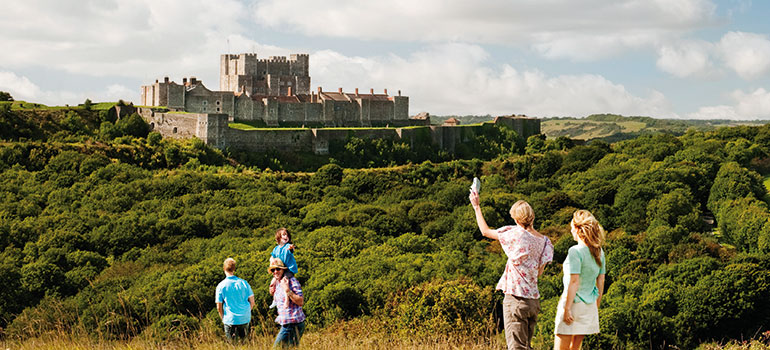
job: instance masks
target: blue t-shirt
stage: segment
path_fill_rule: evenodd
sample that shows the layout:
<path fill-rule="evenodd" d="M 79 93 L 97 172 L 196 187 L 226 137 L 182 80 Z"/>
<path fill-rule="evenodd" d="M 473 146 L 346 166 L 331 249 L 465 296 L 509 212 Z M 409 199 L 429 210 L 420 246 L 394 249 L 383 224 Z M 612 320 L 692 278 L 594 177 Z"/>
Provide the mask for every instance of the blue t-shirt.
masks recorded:
<path fill-rule="evenodd" d="M 603 249 L 600 256 L 601 266 L 598 265 L 591 253 L 589 247 L 581 243 L 573 246 L 569 249 L 567 257 L 563 266 L 564 275 L 563 279 L 565 294 L 569 284 L 570 278 L 570 274 L 580 274 L 579 286 L 574 299 L 574 303 L 582 302 L 588 304 L 592 304 L 598 299 L 599 293 L 598 288 L 596 285 L 596 280 L 600 274 L 605 274 L 605 258 Z"/>
<path fill-rule="evenodd" d="M 235 276 L 228 276 L 218 284 L 216 290 L 215 303 L 223 303 L 224 313 L 222 323 L 229 325 L 240 325 L 249 323 L 251 318 L 251 310 L 248 298 L 253 296 L 253 292 L 249 284 L 244 280 Z"/>
<path fill-rule="evenodd" d="M 298 271 L 298 267 L 293 253 L 289 248 L 290 244 L 286 243 L 288 244 L 277 245 L 271 253 L 271 257 L 278 258 L 282 261 L 289 271 L 296 275 Z"/>

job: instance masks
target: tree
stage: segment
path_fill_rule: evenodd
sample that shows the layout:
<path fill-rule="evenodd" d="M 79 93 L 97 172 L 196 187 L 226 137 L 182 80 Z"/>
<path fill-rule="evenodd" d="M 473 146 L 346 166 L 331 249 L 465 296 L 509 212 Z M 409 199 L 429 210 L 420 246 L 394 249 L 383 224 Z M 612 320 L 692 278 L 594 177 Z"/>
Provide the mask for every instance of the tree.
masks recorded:
<path fill-rule="evenodd" d="M 525 153 L 530 154 L 543 153 L 546 149 L 546 143 L 545 141 L 546 137 L 543 133 L 538 135 L 533 135 L 527 138 L 526 145 Z"/>
<path fill-rule="evenodd" d="M 760 200 L 766 193 L 765 189 L 759 174 L 742 167 L 734 162 L 728 162 L 721 166 L 712 186 L 708 200 L 708 208 L 714 213 L 718 212 L 721 200 L 739 199 L 750 195 Z"/>
<path fill-rule="evenodd" d="M 137 113 L 134 113 L 129 116 L 121 119 L 115 124 L 120 131 L 122 135 L 130 135 L 135 137 L 144 138 L 147 136 L 150 130 L 149 126 L 143 118 Z"/>
<path fill-rule="evenodd" d="M 4 91 L 0 91 L 0 101 L 14 101 L 14 100 L 10 93 Z"/>
<path fill-rule="evenodd" d="M 84 102 L 83 105 L 85 110 L 91 110 L 92 106 L 92 102 L 91 100 L 87 98 Z"/>

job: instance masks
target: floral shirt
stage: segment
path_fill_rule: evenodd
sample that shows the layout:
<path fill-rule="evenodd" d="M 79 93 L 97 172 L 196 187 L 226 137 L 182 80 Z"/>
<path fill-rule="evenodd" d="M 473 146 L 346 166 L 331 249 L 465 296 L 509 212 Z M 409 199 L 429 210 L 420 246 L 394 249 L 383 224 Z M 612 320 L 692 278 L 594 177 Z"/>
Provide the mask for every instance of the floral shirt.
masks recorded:
<path fill-rule="evenodd" d="M 505 226 L 497 229 L 498 238 L 504 251 L 508 257 L 505 269 L 495 289 L 503 290 L 503 293 L 525 298 L 536 299 L 540 296 L 537 283 L 539 266 L 552 261 L 553 257 L 553 245 L 545 235 L 541 238 L 530 233 L 519 226 Z"/>
<path fill-rule="evenodd" d="M 287 306 L 287 297 L 286 292 L 279 284 L 276 289 L 274 296 L 278 311 L 278 315 L 275 320 L 276 323 L 283 325 L 303 322 L 305 319 L 305 315 L 302 309 L 302 307 L 289 300 Z M 289 281 L 289 287 L 293 293 L 299 296 L 304 296 L 299 281 L 293 276 Z"/>

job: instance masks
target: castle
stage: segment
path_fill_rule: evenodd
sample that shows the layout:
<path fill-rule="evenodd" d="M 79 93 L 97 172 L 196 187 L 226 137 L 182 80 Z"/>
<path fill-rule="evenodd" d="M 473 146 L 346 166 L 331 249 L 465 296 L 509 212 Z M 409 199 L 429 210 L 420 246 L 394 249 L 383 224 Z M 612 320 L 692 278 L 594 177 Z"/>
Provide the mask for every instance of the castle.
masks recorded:
<path fill-rule="evenodd" d="M 150 124 L 151 129 L 171 138 L 184 138 L 197 137 L 213 147 L 238 149 L 259 152 L 274 150 L 308 152 L 328 154 L 330 140 L 343 140 L 352 136 L 369 139 L 382 138 L 397 140 L 413 145 L 417 142 L 431 142 L 450 152 L 454 152 L 455 146 L 497 124 L 506 124 L 523 137 L 540 134 L 540 120 L 523 116 L 497 117 L 494 122 L 477 125 L 430 125 L 430 118 L 426 115 L 409 118 L 408 113 L 409 98 L 399 93 L 395 96 L 388 96 L 387 89 L 379 95 L 372 88 L 368 93 L 335 91 L 327 92 L 318 87 L 317 92 L 310 91 L 309 56 L 302 54 L 264 59 L 258 59 L 254 53 L 235 55 L 227 54 L 220 56 L 220 91 L 211 91 L 194 77 L 185 78 L 178 84 L 166 78 L 153 84 L 141 87 L 141 105 L 136 111 Z M 254 130 L 240 130 L 229 127 L 229 122 L 244 121 L 265 126 Z"/>
<path fill-rule="evenodd" d="M 259 60 L 254 52 L 236 55 L 226 54 L 220 57 L 220 91 L 209 90 L 196 77 L 183 78 L 181 85 L 166 78 L 153 84 L 141 87 L 141 105 L 149 107 L 165 107 L 172 111 L 181 111 L 193 113 L 220 113 L 229 115 L 231 120 L 253 121 L 274 127 L 304 126 L 333 127 L 406 126 L 425 123 L 409 120 L 408 115 L 408 96 L 389 96 L 386 88 L 381 95 L 370 89 L 369 93 L 359 93 L 358 88 L 352 93 L 344 93 L 341 88 L 335 92 L 325 92 L 319 87 L 317 92 L 310 92 L 309 56 L 305 54 L 292 54 L 289 59 L 282 56 Z"/>

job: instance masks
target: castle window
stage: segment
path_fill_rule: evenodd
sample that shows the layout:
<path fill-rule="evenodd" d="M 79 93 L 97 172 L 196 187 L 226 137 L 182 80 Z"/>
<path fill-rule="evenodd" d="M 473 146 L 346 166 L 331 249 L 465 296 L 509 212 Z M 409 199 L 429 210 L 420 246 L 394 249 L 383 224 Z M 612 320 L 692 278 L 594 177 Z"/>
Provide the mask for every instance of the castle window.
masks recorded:
<path fill-rule="evenodd" d="M 221 101 L 217 100 L 216 103 L 216 105 L 220 105 L 221 103 Z"/>
<path fill-rule="evenodd" d="M 202 101 L 202 103 L 204 106 L 207 105 L 207 101 L 203 100 L 205 101 Z"/>
<path fill-rule="evenodd" d="M 177 133 L 177 127 L 174 127 L 172 132 L 175 134 Z"/>
<path fill-rule="evenodd" d="M 220 107 L 217 107 L 216 110 L 218 112 L 222 111 L 221 110 Z"/>

